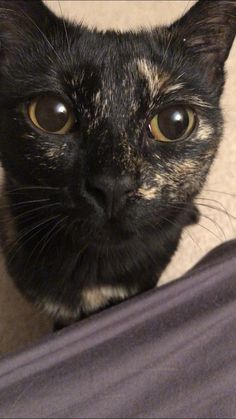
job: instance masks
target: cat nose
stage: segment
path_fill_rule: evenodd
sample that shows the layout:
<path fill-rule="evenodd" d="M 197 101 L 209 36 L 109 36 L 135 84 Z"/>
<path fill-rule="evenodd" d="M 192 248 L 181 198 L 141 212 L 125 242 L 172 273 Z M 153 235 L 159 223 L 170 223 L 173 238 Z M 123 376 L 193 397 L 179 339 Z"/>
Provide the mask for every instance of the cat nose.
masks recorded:
<path fill-rule="evenodd" d="M 115 178 L 104 175 L 100 175 L 86 181 L 85 188 L 86 194 L 89 199 L 95 201 L 96 205 L 97 204 L 104 209 L 109 219 L 116 215 L 121 208 L 124 207 L 128 199 L 134 192 L 135 188 L 135 184 L 134 179 L 130 176 L 122 176 L 118 178 Z"/>

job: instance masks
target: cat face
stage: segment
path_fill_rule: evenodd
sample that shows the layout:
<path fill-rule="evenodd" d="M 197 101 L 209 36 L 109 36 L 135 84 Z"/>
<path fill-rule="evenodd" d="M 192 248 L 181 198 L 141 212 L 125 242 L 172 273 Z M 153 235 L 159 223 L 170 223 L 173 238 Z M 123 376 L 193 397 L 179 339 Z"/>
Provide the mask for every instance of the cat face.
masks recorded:
<path fill-rule="evenodd" d="M 37 67 L 41 61 L 45 64 L 34 86 L 28 86 L 35 77 L 35 62 L 24 63 L 24 81 L 21 85 L 21 92 L 28 92 L 12 102 L 11 112 L 7 111 L 5 125 L 8 130 L 5 143 L 6 163 L 13 178 L 20 184 L 43 185 L 59 188 L 56 198 L 61 205 L 62 212 L 79 221 L 84 220 L 95 230 L 110 232 L 133 232 L 147 226 L 157 225 L 168 208 L 191 200 L 201 187 L 217 148 L 221 132 L 221 118 L 217 105 L 218 98 L 211 98 L 208 91 L 201 95 L 189 78 L 181 76 L 182 66 L 173 75 L 168 61 L 163 69 L 162 60 L 151 61 L 151 47 L 147 45 L 145 57 L 141 53 L 135 38 L 132 49 L 136 51 L 135 57 L 129 55 L 125 47 L 127 40 L 125 35 L 119 37 L 119 41 L 109 40 L 109 36 L 95 34 L 98 58 L 88 63 L 88 56 L 79 57 L 85 43 L 92 50 L 86 35 L 81 35 L 74 46 L 73 57 L 78 57 L 78 65 L 70 69 L 68 49 L 64 50 L 65 64 L 61 63 L 52 70 L 50 62 L 41 55 Z M 162 122 L 164 134 L 168 129 L 168 120 L 173 132 L 173 140 L 162 137 L 158 124 Z M 116 52 L 113 60 L 107 52 L 107 49 Z M 103 43 L 107 45 L 105 49 L 98 46 Z M 58 133 L 57 128 L 62 126 L 62 132 Z M 63 43 L 58 49 L 63 52 Z M 181 118 L 176 123 L 173 118 Z M 41 92 L 35 92 L 40 87 Z"/>
<path fill-rule="evenodd" d="M 16 183 L 53 186 L 61 189 L 58 198 L 63 211 L 80 220 L 88 218 L 88 222 L 95 229 L 101 230 L 111 224 L 124 231 L 136 230 L 143 226 L 156 225 L 162 221 L 161 215 L 167 210 L 169 204 L 178 205 L 193 198 L 203 183 L 217 148 L 221 133 L 221 118 L 218 107 L 219 99 L 219 89 L 215 81 L 209 84 L 209 77 L 202 70 L 202 61 L 190 54 L 184 38 L 172 28 L 155 30 L 151 33 L 124 34 L 91 32 L 83 28 L 67 24 L 66 30 L 62 30 L 58 21 L 52 17 L 52 26 L 46 25 L 46 36 L 28 20 L 13 13 L 12 19 L 17 17 L 30 27 L 25 31 L 18 27 L 20 41 L 9 56 L 4 69 L 3 89 L 7 94 L 1 101 L 8 104 L 3 116 L 2 129 L 6 136 L 2 140 L 2 149 L 5 166 Z M 154 134 L 150 128 L 151 121 L 156 118 L 157 124 L 162 122 L 163 137 Z M 73 119 L 70 127 L 60 133 L 57 128 L 68 123 L 67 117 Z M 59 125 L 53 125 L 53 119 L 60 119 L 56 106 L 63 108 Z M 168 130 L 168 123 L 173 132 L 166 141 L 164 135 Z M 36 123 L 41 114 L 42 125 Z M 36 112 L 32 115 L 33 105 Z"/>
<path fill-rule="evenodd" d="M 6 181 L 5 191 L 20 187 L 22 191 L 8 197 L 14 222 L 14 241 L 20 231 L 35 220 L 23 215 L 15 205 L 24 194 L 24 200 L 46 201 L 48 206 L 40 210 L 37 221 L 47 215 L 58 217 L 50 227 L 55 232 L 59 231 L 77 253 L 85 246 L 94 246 L 102 250 L 118 246 L 122 247 L 138 238 L 145 241 L 150 235 L 158 238 L 163 225 L 172 223 L 200 191 L 218 147 L 222 132 L 222 118 L 219 105 L 224 79 L 223 65 L 235 36 L 235 2 L 221 1 L 216 11 L 213 1 L 199 2 L 181 19 L 169 27 L 133 33 L 101 32 L 60 20 L 53 15 L 40 1 L 22 1 L 1 2 L 2 30 L 1 106 L 0 146 Z"/>

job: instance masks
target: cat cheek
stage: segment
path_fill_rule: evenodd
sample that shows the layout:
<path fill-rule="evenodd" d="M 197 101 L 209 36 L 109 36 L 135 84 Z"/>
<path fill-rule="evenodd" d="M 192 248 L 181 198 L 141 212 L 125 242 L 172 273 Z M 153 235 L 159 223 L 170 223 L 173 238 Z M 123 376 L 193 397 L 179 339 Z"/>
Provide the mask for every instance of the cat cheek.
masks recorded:
<path fill-rule="evenodd" d="M 214 132 L 213 127 L 206 122 L 207 121 L 201 120 L 200 119 L 199 123 L 197 135 L 198 140 L 204 141 L 205 140 L 209 140 L 213 134 Z"/>
<path fill-rule="evenodd" d="M 1 207 L 0 211 L 1 219 L 5 221 L 2 224 L 2 229 L 3 229 L 2 233 L 5 245 L 9 245 L 14 242 L 17 238 L 17 234 L 15 222 L 10 210 L 9 211 L 10 205 L 5 184 L 6 183 L 5 178 L 6 177 L 4 169 L 3 168 L 3 172 L 1 169 L 1 183 L 0 187 L 1 203 Z"/>
<path fill-rule="evenodd" d="M 71 140 L 66 141 L 65 139 L 61 138 L 51 139 L 47 140 L 47 139 L 41 137 L 36 140 L 36 144 L 34 144 L 34 149 L 36 152 L 36 154 L 40 160 L 60 166 L 60 170 L 68 165 L 72 167 L 78 155 L 78 149 L 77 145 L 75 141 Z"/>

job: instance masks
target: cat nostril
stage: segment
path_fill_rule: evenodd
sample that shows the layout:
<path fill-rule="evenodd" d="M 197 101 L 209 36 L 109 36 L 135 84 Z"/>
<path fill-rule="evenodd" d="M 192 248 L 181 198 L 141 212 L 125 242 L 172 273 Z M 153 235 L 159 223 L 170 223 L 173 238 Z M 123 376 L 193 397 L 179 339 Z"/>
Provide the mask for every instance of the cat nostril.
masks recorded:
<path fill-rule="evenodd" d="M 86 191 L 88 195 L 94 199 L 100 206 L 105 206 L 107 200 L 106 193 L 101 186 L 95 184 L 94 182 L 90 181 L 86 181 L 85 186 Z"/>
<path fill-rule="evenodd" d="M 135 187 L 133 178 L 129 176 L 123 176 L 118 178 L 114 178 L 107 176 L 98 176 L 95 178 L 87 180 L 85 184 L 85 190 L 88 198 L 92 199 L 97 204 L 104 209 L 108 216 L 110 218 L 118 212 L 126 203 L 129 198 L 134 192 Z"/>

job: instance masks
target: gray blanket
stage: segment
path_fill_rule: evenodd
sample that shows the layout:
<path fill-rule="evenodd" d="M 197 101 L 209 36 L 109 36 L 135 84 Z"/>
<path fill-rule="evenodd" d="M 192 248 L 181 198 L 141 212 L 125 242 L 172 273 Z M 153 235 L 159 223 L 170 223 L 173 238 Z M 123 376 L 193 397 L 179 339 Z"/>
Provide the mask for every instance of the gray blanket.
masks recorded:
<path fill-rule="evenodd" d="M 157 290 L 150 291 L 103 312 L 62 331 L 19 353 L 6 356 L 0 360 L 0 418 L 201 418 L 213 418 L 236 417 L 236 240 L 224 244 L 210 253 L 193 269 L 182 278 Z"/>

